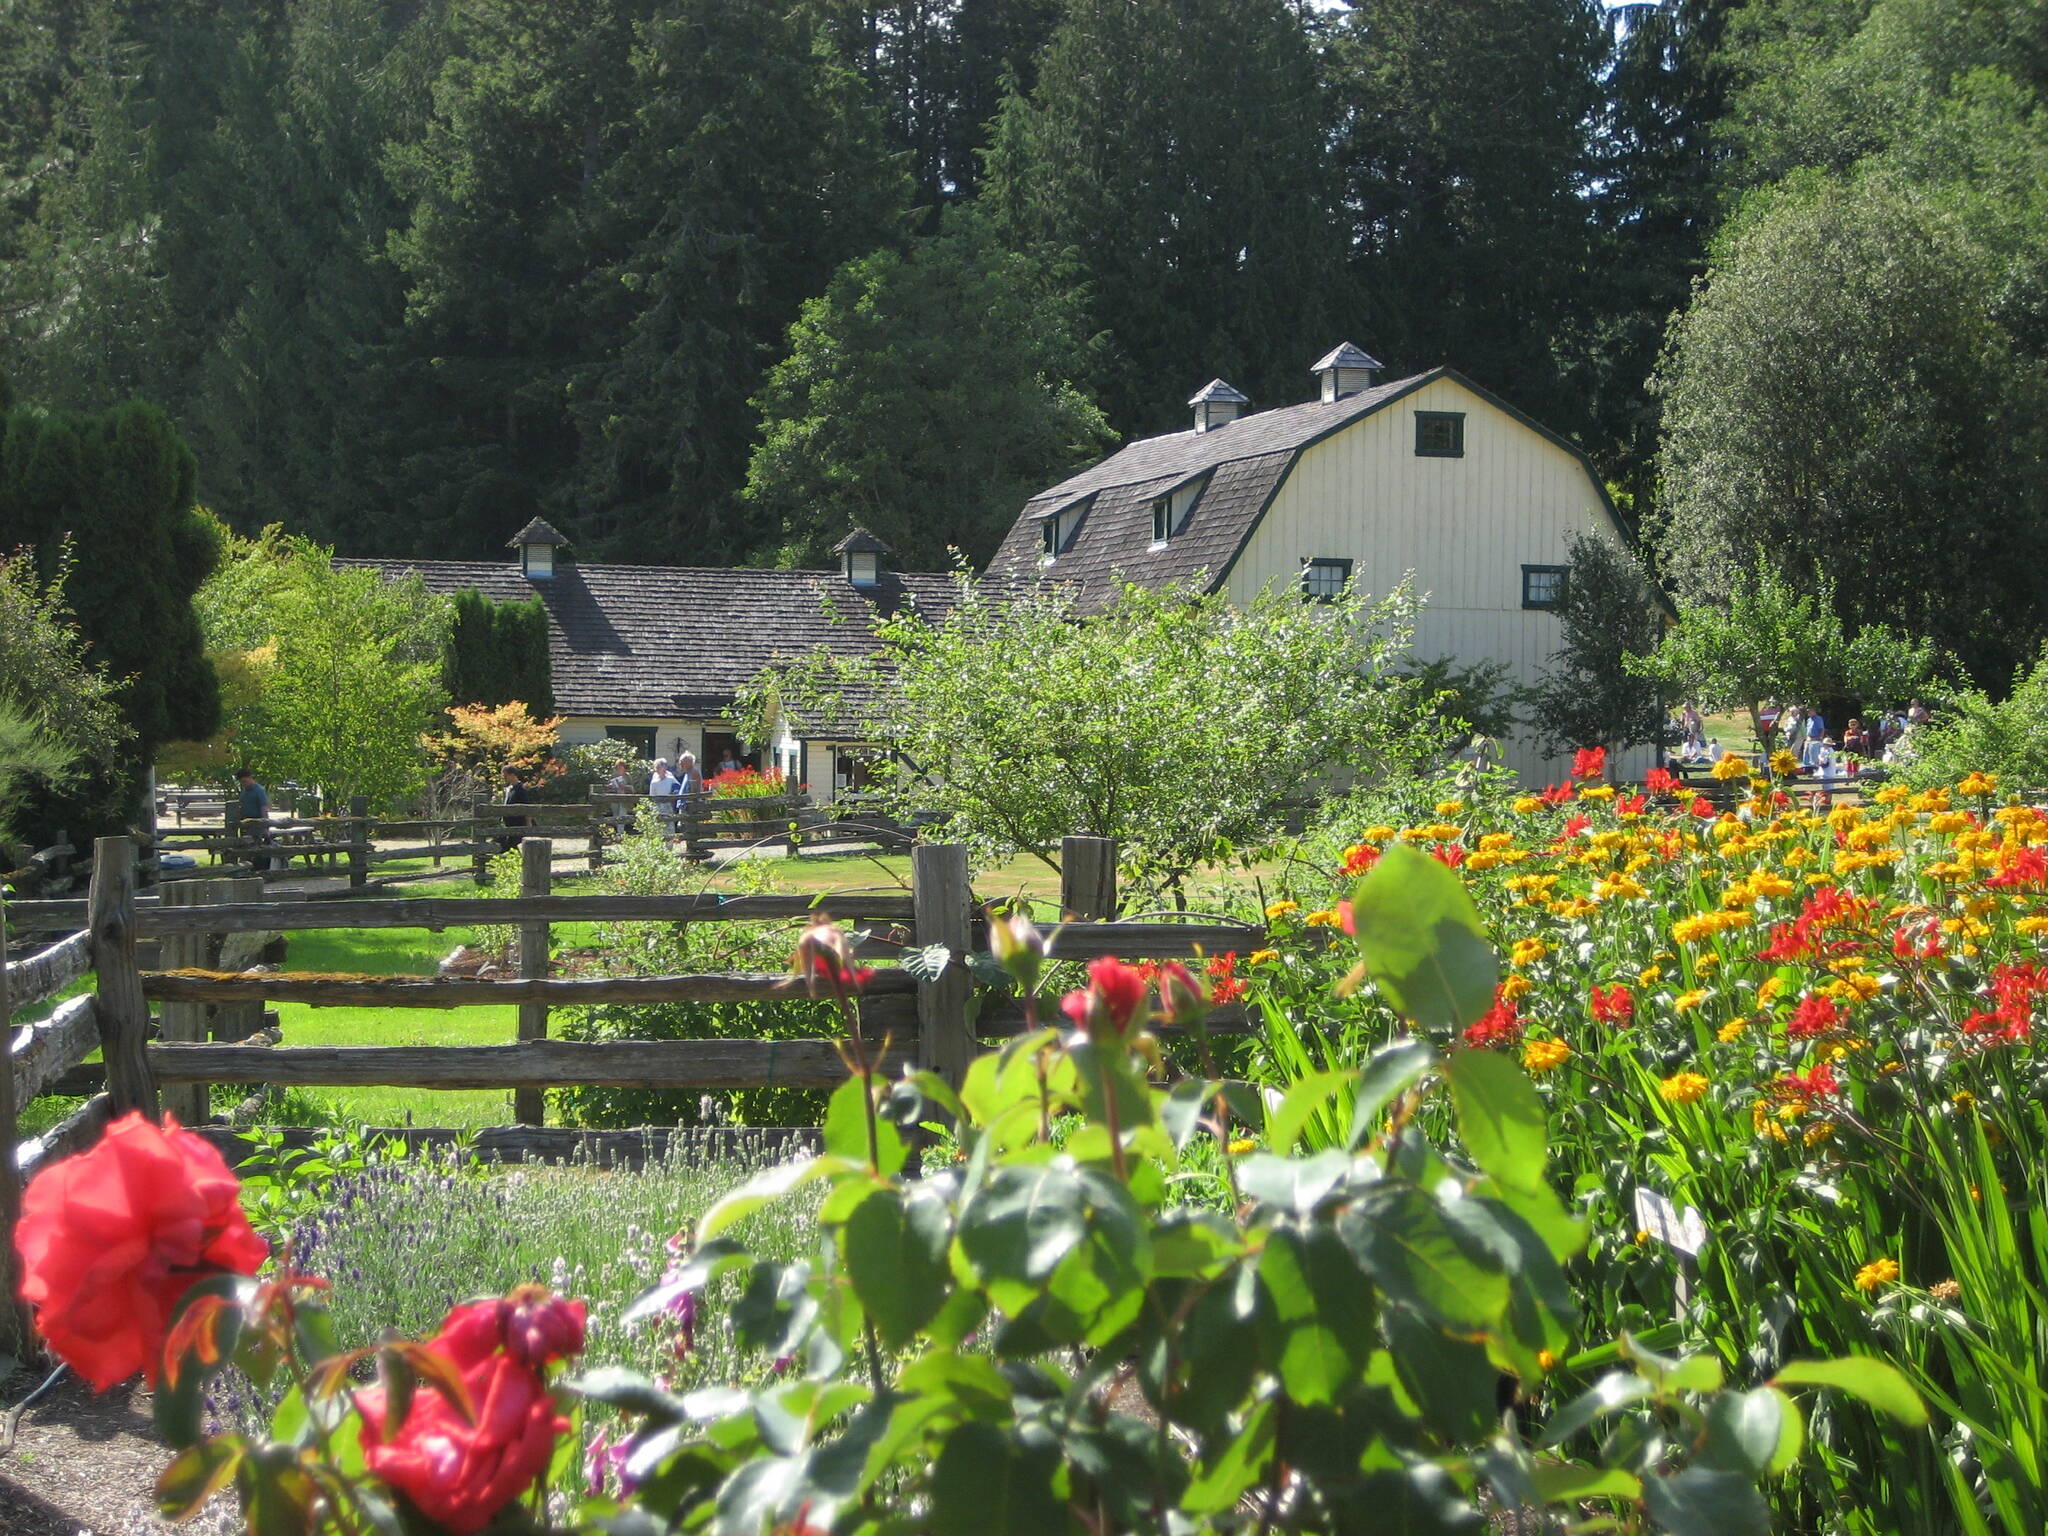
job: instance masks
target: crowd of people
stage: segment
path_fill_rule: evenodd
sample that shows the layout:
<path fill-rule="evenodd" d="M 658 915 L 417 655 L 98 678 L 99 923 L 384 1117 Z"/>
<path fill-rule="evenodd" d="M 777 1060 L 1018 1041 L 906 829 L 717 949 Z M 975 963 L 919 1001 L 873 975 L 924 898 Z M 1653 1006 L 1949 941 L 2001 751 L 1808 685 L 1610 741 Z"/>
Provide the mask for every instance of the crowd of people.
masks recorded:
<path fill-rule="evenodd" d="M 1792 753 L 1802 774 L 1823 780 L 1853 776 L 1868 764 L 1911 760 L 1913 732 L 1929 719 L 1924 702 L 1913 699 L 1905 710 L 1878 710 L 1867 719 L 1851 716 L 1837 733 L 1831 733 L 1820 707 L 1795 703 L 1768 705 L 1762 713 L 1762 724 L 1773 731 L 1775 749 Z M 1709 765 L 1725 753 L 1720 743 L 1708 737 L 1700 711 L 1689 703 L 1668 723 L 1676 746 L 1672 754 L 1674 768 Z"/>

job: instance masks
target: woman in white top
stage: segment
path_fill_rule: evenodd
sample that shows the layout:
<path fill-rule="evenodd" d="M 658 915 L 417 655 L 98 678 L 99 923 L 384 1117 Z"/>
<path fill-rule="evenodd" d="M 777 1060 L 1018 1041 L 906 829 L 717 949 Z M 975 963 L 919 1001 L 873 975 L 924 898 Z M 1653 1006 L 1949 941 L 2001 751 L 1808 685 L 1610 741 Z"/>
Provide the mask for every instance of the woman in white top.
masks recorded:
<path fill-rule="evenodd" d="M 656 759 L 648 788 L 649 797 L 667 797 L 676 795 L 682 792 L 682 785 L 670 770 L 670 766 L 666 759 Z"/>

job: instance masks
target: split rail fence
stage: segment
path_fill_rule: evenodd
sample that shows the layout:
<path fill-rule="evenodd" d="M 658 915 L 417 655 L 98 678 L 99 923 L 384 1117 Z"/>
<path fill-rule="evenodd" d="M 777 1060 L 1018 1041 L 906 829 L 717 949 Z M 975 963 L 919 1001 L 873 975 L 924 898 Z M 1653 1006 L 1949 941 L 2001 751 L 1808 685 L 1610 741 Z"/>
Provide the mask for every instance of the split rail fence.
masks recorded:
<path fill-rule="evenodd" d="M 131 1109 L 203 1123 L 212 1083 L 512 1090 L 516 1127 L 478 1136 L 509 1151 L 558 1155 L 618 1141 L 621 1132 L 572 1132 L 541 1127 L 544 1090 L 568 1085 L 710 1090 L 771 1086 L 832 1089 L 847 1075 L 835 1039 L 566 1041 L 548 1038 L 550 1009 L 596 1003 L 793 1000 L 806 995 L 802 978 L 774 973 L 700 973 L 648 976 L 551 976 L 549 926 L 563 922 L 800 921 L 827 910 L 862 933 L 856 953 L 873 960 L 943 945 L 949 962 L 935 971 L 878 965 L 862 996 L 863 1030 L 890 1043 L 885 1069 L 912 1061 L 958 1080 L 987 1039 L 1014 1033 L 1024 1020 L 1014 999 L 975 1010 L 969 952 L 983 947 L 964 847 L 916 845 L 908 893 L 851 893 L 825 898 L 783 895 L 557 895 L 550 892 L 550 841 L 536 836 L 521 843 L 521 895 L 502 898 L 263 899 L 259 881 L 179 882 L 152 905 L 138 902 L 132 840 L 98 839 L 88 900 L 16 902 L 0 909 L 0 954 L 9 921 L 25 931 L 80 930 L 0 971 L 0 1020 L 53 996 L 91 972 L 95 988 L 9 1035 L 10 1073 L 0 1073 L 0 1145 L 14 1151 L 0 1168 L 0 1258 L 9 1253 L 21 1182 L 51 1159 L 89 1144 L 112 1117 Z M 211 937 L 328 929 L 517 926 L 521 975 L 507 980 L 438 976 L 365 977 L 199 969 Z M 1262 946 L 1264 928 L 1240 923 L 1115 921 L 1115 844 L 1097 838 L 1066 839 L 1060 905 L 1068 919 L 1050 934 L 1050 958 L 1190 958 Z M 516 1040 L 487 1046 L 288 1046 L 235 1040 L 266 1002 L 399 1008 L 517 1005 Z M 105 1088 L 54 1130 L 23 1142 L 17 1135 L 17 1110 L 97 1050 L 105 1062 Z M 1211 1015 L 1217 1029 L 1244 1028 L 1244 1010 L 1228 1004 Z M 161 940 L 163 968 L 142 969 L 137 942 Z M 225 1039 L 206 1040 L 208 1007 Z"/>
<path fill-rule="evenodd" d="M 664 831 L 692 858 L 772 846 L 792 855 L 865 843 L 907 848 L 913 832 L 897 819 L 857 806 L 814 802 L 805 794 L 723 799 L 703 792 L 663 796 L 593 791 L 584 802 L 535 802 L 509 806 L 493 801 L 475 801 L 463 817 L 385 819 L 371 816 L 364 798 L 353 798 L 346 815 L 273 819 L 256 838 L 230 817 L 231 804 L 185 801 L 183 791 L 168 791 L 165 803 L 178 806 L 179 825 L 159 831 L 158 852 L 209 856 L 218 862 L 166 873 L 168 878 L 254 877 L 269 881 L 304 878 L 310 873 L 345 875 L 350 890 L 367 889 L 377 866 L 427 859 L 438 870 L 445 861 L 467 861 L 480 884 L 489 859 L 526 836 L 546 833 L 555 860 L 586 861 L 592 873 L 603 867 L 606 849 L 634 825 L 641 807 L 650 807 Z M 198 823 L 201 812 L 221 818 L 218 826 Z M 389 847 L 391 839 L 416 839 Z"/>

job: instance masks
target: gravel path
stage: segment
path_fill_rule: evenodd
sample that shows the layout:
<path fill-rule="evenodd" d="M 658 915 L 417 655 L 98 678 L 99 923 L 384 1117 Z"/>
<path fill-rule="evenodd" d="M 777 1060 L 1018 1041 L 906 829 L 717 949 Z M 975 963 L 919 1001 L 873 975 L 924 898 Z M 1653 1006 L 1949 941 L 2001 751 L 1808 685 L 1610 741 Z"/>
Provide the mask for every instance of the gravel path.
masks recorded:
<path fill-rule="evenodd" d="M 228 1527 L 204 1514 L 192 1524 L 173 1528 L 154 1513 L 153 1484 L 170 1457 L 153 1433 L 148 1395 L 138 1384 L 98 1396 L 76 1378 L 68 1377 L 23 1416 L 12 1453 L 0 1457 L 0 1531 L 7 1536 L 156 1536 L 176 1530 L 193 1536 Z M 5 1385 L 4 1400 L 17 1403 L 35 1383 L 33 1377 L 17 1376 Z"/>

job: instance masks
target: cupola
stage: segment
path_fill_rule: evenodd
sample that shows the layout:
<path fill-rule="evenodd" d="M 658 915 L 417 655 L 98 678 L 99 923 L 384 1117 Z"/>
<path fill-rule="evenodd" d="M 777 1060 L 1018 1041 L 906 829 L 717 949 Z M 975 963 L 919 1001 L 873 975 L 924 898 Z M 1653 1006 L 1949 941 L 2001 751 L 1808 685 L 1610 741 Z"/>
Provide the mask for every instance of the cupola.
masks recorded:
<path fill-rule="evenodd" d="M 1321 385 L 1320 398 L 1325 403 L 1343 399 L 1371 387 L 1383 365 L 1376 359 L 1352 343 L 1343 342 L 1313 365 L 1312 372 L 1319 376 Z"/>
<path fill-rule="evenodd" d="M 881 577 L 881 559 L 895 552 L 877 537 L 863 528 L 856 527 L 834 547 L 832 553 L 840 557 L 842 573 L 851 584 L 860 587 L 872 587 L 879 584 Z"/>
<path fill-rule="evenodd" d="M 508 546 L 519 551 L 521 573 L 529 580 L 546 580 L 554 577 L 558 550 L 566 550 L 571 543 L 564 535 L 543 519 L 536 517 L 508 542 Z"/>
<path fill-rule="evenodd" d="M 1188 404 L 1194 409 L 1194 429 L 1197 433 L 1209 431 L 1235 420 L 1249 402 L 1248 397 L 1226 382 L 1215 378 L 1189 399 Z"/>

